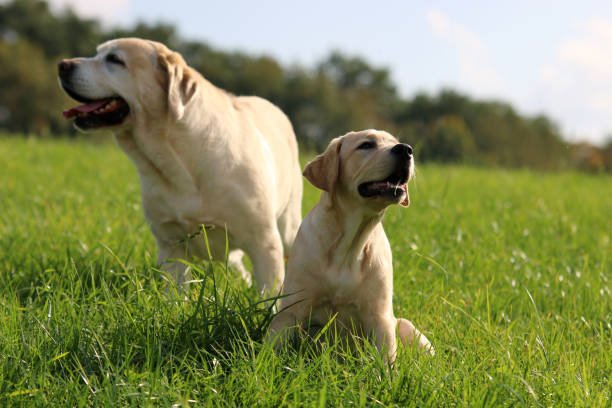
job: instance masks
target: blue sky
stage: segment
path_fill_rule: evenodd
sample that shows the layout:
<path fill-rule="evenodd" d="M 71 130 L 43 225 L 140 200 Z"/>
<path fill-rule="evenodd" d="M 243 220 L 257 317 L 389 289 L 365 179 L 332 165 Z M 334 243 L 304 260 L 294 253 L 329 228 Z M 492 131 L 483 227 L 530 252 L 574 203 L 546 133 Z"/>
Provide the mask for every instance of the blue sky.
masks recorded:
<path fill-rule="evenodd" d="M 584 139 L 599 143 L 612 133 L 612 1 L 434 1 L 430 2 L 402 1 L 313 1 L 303 2 L 275 1 L 185 1 L 107 0 L 102 2 L 69 0 L 50 0 L 56 9 L 70 3 L 80 14 L 101 18 L 107 25 L 126 25 L 138 20 L 171 22 L 177 26 L 182 37 L 205 41 L 223 50 L 239 50 L 254 54 L 270 54 L 285 64 L 298 63 L 311 67 L 334 49 L 362 56 L 375 65 L 389 67 L 402 95 L 409 96 L 420 90 L 435 91 L 442 87 L 451 87 L 477 97 L 491 97 L 510 101 L 521 113 L 532 114 L 542 112 L 552 117 L 571 140 Z"/>

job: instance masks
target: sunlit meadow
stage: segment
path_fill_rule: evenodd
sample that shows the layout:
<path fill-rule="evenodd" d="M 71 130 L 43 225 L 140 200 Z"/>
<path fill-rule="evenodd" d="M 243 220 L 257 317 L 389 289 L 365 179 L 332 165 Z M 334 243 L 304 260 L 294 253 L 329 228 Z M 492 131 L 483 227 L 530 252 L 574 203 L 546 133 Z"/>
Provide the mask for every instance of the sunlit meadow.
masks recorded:
<path fill-rule="evenodd" d="M 222 262 L 197 261 L 191 266 L 195 280 L 186 302 L 173 302 L 164 290 L 165 281 L 155 264 L 156 246 L 141 212 L 138 178 L 132 164 L 112 143 L 30 140 L 7 137 L 0 139 L 0 406 L 396 406 L 401 407 L 460 406 L 611 407 L 612 339 L 612 180 L 611 176 L 429 165 L 419 165 L 416 180 L 410 185 L 412 204 L 409 208 L 389 208 L 384 224 L 393 250 L 395 279 L 394 309 L 397 316 L 407 317 L 425 332 L 437 350 L 431 358 L 411 348 L 401 349 L 395 368 L 387 368 L 369 343 L 351 352 L 331 344 L 298 346 L 276 353 L 262 343 L 272 312 Z M 305 182 L 304 213 L 318 200 L 318 192 Z"/>

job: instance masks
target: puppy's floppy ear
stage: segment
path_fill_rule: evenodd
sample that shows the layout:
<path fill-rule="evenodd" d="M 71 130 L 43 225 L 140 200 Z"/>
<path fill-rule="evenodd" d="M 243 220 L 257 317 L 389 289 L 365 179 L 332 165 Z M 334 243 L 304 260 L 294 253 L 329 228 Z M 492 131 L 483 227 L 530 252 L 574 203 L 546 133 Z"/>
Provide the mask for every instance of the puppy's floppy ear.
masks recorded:
<path fill-rule="evenodd" d="M 303 172 L 303 174 L 310 183 L 316 187 L 329 193 L 333 193 L 333 191 L 338 179 L 340 170 L 340 162 L 339 155 L 342 144 L 342 138 L 339 137 L 332 140 L 326 150 L 321 154 L 314 158 L 311 162 L 307 164 Z"/>
<path fill-rule="evenodd" d="M 165 81 L 165 86 L 167 94 L 167 103 L 169 111 L 176 120 L 180 120 L 183 116 L 185 107 L 192 99 L 198 91 L 198 82 L 193 72 L 187 65 L 179 53 L 169 51 L 167 52 L 161 52 L 158 56 L 158 62 L 160 67 L 166 75 L 167 81 Z"/>

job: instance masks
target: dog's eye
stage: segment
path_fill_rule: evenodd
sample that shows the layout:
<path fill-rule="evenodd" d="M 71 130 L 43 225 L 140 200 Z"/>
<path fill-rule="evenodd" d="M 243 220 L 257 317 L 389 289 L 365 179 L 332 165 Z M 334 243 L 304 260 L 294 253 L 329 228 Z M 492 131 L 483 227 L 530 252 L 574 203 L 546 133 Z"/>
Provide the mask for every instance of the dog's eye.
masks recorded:
<path fill-rule="evenodd" d="M 124 67 L 126 66 L 125 62 L 119 58 L 116 54 L 111 53 L 106 56 L 105 60 L 109 63 L 120 65 Z"/>
<path fill-rule="evenodd" d="M 372 141 L 366 141 L 359 145 L 357 149 L 359 150 L 363 150 L 372 149 L 376 147 L 376 143 Z"/>

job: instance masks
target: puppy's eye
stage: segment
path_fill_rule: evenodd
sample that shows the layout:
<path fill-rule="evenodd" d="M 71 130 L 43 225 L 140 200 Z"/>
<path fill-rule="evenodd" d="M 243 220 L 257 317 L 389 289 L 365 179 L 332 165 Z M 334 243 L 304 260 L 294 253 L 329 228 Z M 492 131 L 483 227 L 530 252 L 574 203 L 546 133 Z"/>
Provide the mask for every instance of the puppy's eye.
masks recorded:
<path fill-rule="evenodd" d="M 108 63 L 119 65 L 125 67 L 126 65 L 124 61 L 119 58 L 116 54 L 110 53 L 112 54 L 108 54 L 105 59 Z"/>
<path fill-rule="evenodd" d="M 372 149 L 376 147 L 376 143 L 372 141 L 366 141 L 359 145 L 357 149 L 360 150 L 365 150 Z"/>

